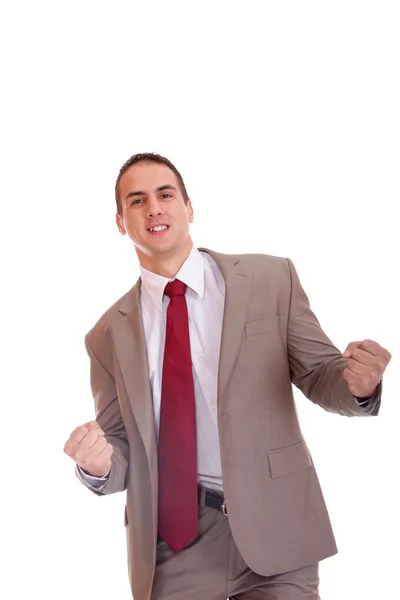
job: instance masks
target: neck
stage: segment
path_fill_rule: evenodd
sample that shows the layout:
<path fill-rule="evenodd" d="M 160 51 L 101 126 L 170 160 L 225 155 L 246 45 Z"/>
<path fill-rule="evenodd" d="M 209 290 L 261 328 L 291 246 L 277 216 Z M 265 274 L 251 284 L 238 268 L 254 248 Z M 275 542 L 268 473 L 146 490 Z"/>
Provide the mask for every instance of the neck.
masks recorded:
<path fill-rule="evenodd" d="M 139 259 L 140 265 L 147 270 L 156 274 L 170 279 L 174 278 L 192 251 L 193 244 L 191 240 L 189 244 L 179 252 L 169 255 L 146 255 L 137 250 L 137 254 Z"/>

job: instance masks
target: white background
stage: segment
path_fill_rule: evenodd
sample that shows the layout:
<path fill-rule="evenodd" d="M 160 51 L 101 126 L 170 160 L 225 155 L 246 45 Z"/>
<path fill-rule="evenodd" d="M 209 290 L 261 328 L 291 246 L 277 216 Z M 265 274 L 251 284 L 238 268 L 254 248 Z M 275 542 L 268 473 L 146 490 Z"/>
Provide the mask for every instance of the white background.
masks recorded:
<path fill-rule="evenodd" d="M 83 336 L 107 307 L 133 285 L 139 272 L 133 246 L 118 234 L 114 221 L 114 180 L 123 161 L 136 152 L 157 151 L 171 159 L 182 173 L 197 214 L 192 234 L 196 243 L 223 252 L 261 252 L 291 257 L 323 328 L 342 351 L 350 341 L 372 337 L 394 355 L 385 376 L 383 406 L 378 419 L 347 419 L 325 413 L 296 392 L 302 426 L 319 474 L 341 553 L 321 564 L 322 600 L 395 598 L 398 592 L 399 493 L 398 394 L 399 346 L 399 167 L 400 163 L 399 10 L 396 1 L 274 2 L 100 2 L 71 0 L 67 2 L 11 2 L 0 9 L 1 79 L 1 196 L 2 316 L 1 549 L 0 596 L 6 600 L 87 598 L 129 600 L 123 519 L 124 494 L 98 499 L 76 480 L 72 461 L 63 454 L 63 446 L 73 428 L 94 416 Z"/>

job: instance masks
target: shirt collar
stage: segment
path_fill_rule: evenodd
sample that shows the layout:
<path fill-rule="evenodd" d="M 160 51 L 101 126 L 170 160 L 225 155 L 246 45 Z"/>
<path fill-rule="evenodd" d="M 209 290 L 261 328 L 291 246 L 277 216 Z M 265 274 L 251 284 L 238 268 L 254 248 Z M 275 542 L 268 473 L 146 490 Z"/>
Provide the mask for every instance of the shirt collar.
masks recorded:
<path fill-rule="evenodd" d="M 193 246 L 189 255 L 174 278 L 169 279 L 163 276 L 151 272 L 140 266 L 141 278 L 142 283 L 157 309 L 162 313 L 162 305 L 165 287 L 170 280 L 178 279 L 184 283 L 198 295 L 202 300 L 204 296 L 204 258 L 197 248 Z"/>

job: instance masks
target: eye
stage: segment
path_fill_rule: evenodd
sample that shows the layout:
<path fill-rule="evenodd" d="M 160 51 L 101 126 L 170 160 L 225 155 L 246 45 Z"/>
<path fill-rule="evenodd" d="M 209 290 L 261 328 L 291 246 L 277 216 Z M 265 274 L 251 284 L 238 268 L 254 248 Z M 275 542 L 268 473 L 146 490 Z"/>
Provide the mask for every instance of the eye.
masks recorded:
<path fill-rule="evenodd" d="M 165 193 L 161 195 L 161 198 L 165 199 L 173 197 L 171 196 L 173 195 L 169 193 Z"/>
<path fill-rule="evenodd" d="M 131 205 L 138 205 L 138 204 L 143 202 L 143 198 L 138 198 L 134 200 L 131 203 Z"/>

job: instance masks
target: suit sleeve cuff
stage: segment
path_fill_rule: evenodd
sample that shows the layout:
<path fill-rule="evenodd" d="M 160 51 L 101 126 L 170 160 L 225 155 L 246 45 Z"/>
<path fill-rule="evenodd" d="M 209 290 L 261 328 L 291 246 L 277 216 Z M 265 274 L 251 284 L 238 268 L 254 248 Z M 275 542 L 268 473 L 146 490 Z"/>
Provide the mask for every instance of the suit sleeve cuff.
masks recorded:
<path fill-rule="evenodd" d="M 365 398 L 361 398 L 354 396 L 359 406 L 366 412 L 372 415 L 378 414 L 379 409 L 381 400 L 382 388 L 382 382 L 381 380 L 374 392 L 370 397 Z"/>
<path fill-rule="evenodd" d="M 85 471 L 85 470 L 78 466 L 77 467 L 78 469 L 81 474 L 83 479 L 92 487 L 99 491 L 104 487 L 107 482 L 109 478 L 110 470 L 105 476 L 101 477 L 98 477 L 91 475 Z"/>

